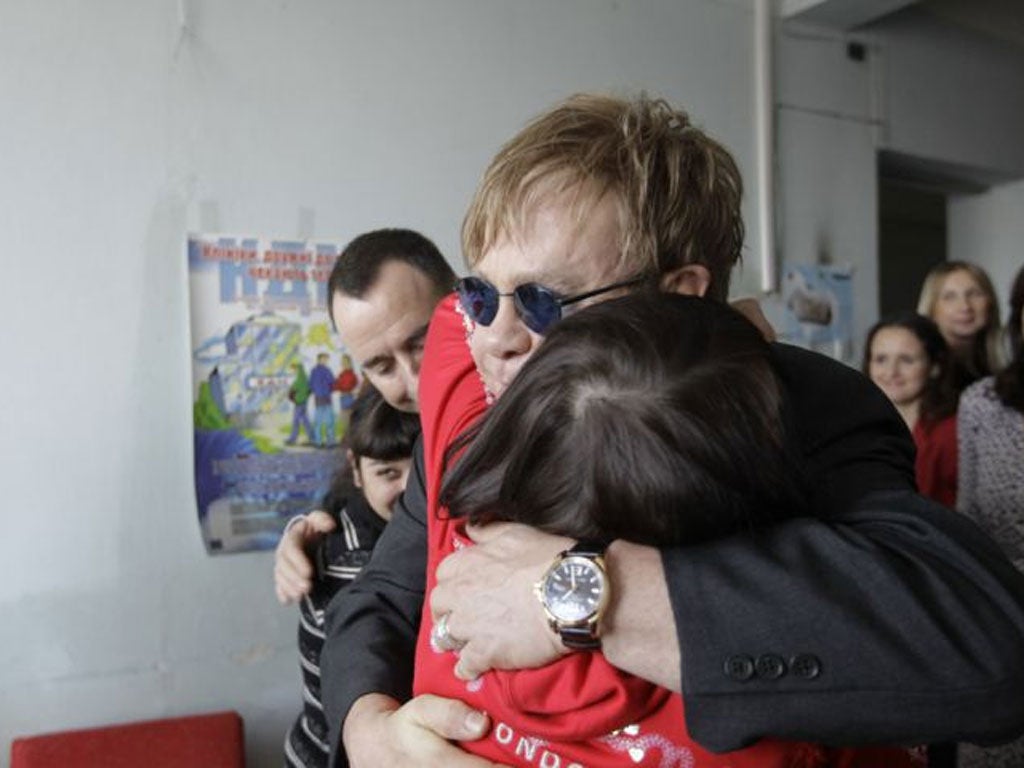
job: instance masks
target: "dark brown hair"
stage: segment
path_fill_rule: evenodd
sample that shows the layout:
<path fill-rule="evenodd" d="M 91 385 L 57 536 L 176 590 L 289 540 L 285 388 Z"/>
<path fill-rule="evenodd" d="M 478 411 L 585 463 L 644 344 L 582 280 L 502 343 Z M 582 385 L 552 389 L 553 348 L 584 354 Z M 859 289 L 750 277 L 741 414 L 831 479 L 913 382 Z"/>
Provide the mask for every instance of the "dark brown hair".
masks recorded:
<path fill-rule="evenodd" d="M 695 542 L 757 527 L 765 522 L 802 513 L 805 499 L 798 471 L 786 447 L 780 389 L 772 367 L 770 347 L 747 320 L 727 306 L 712 300 L 645 291 L 588 307 L 558 323 L 488 415 L 448 451 L 451 466 L 444 479 L 440 499 L 453 516 L 468 516 L 472 521 L 511 520 L 568 536 L 618 538 L 662 546 Z"/>
<path fill-rule="evenodd" d="M 402 262 L 419 271 L 431 281 L 439 299 L 451 291 L 456 280 L 456 275 L 434 243 L 428 238 L 413 230 L 397 228 L 387 228 L 367 232 L 358 236 L 347 244 L 335 262 L 328 280 L 328 311 L 333 323 L 333 296 L 337 293 L 361 299 L 376 283 L 382 267 L 389 262 Z"/>
<path fill-rule="evenodd" d="M 865 343 L 861 369 L 870 378 L 869 368 L 873 341 L 878 332 L 887 328 L 901 328 L 913 334 L 922 344 L 931 371 L 922 392 L 919 417 L 924 424 L 932 424 L 954 414 L 957 410 L 959 394 L 955 372 L 953 354 L 934 321 L 918 313 L 908 311 L 891 316 L 876 323 L 868 332 Z"/>
<path fill-rule="evenodd" d="M 401 412 L 389 405 L 374 387 L 366 384 L 353 404 L 343 445 L 353 452 L 353 464 L 361 458 L 370 458 L 382 461 L 392 461 L 410 457 L 420 432 L 419 414 Z M 336 516 L 351 497 L 359 492 L 353 481 L 353 467 L 348 461 L 333 474 L 330 487 L 322 501 L 322 508 Z"/>

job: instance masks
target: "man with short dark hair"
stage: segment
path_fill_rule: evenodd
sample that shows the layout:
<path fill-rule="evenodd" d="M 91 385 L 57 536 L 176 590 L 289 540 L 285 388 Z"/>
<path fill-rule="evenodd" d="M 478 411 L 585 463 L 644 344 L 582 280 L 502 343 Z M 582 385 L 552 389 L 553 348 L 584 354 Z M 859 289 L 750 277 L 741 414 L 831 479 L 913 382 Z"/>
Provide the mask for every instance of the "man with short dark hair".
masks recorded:
<path fill-rule="evenodd" d="M 364 233 L 351 241 L 337 259 L 328 280 L 329 313 L 339 338 L 367 379 L 393 408 L 408 412 L 418 412 L 418 379 L 423 343 L 432 312 L 440 298 L 449 293 L 456 279 L 455 274 L 433 242 L 421 234 L 408 229 L 388 228 Z M 307 553 L 336 523 L 327 513 L 315 511 L 290 521 L 276 550 L 274 573 L 276 594 L 281 603 L 295 602 L 310 590 L 313 571 Z"/>

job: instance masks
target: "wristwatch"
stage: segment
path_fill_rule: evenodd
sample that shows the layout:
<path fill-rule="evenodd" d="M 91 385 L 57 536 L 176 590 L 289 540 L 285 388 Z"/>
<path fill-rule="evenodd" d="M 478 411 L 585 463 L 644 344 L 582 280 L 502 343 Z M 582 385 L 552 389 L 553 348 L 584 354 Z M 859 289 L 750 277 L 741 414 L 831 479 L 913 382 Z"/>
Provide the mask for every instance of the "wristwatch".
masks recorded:
<path fill-rule="evenodd" d="M 533 589 L 543 607 L 550 627 L 559 636 L 566 647 L 575 650 L 593 650 L 601 647 L 599 622 L 609 602 L 610 586 L 603 556 L 610 542 L 581 540 L 571 548 L 560 553 Z"/>

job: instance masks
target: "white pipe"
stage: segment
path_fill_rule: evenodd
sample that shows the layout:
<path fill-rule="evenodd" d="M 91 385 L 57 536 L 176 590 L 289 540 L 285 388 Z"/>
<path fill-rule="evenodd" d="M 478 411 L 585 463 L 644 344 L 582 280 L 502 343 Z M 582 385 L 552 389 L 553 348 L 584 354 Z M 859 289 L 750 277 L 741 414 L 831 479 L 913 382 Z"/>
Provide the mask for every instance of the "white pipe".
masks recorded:
<path fill-rule="evenodd" d="M 758 196 L 757 213 L 757 227 L 760 247 L 759 258 L 762 292 L 771 293 L 778 289 L 778 273 L 775 255 L 774 177 L 774 102 L 773 79 L 773 0 L 755 0 L 754 30 L 755 34 L 755 54 L 754 58 L 756 187 Z"/>

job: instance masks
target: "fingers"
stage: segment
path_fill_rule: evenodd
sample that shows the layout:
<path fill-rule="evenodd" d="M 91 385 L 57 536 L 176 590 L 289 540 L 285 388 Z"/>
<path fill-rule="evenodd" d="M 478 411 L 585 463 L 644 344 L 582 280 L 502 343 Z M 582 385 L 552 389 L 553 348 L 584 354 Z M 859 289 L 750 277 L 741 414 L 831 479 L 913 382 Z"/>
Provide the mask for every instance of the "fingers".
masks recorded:
<path fill-rule="evenodd" d="M 287 527 L 275 551 L 274 577 L 276 598 L 283 604 L 298 601 L 312 589 L 313 565 L 307 552 L 329 531 L 335 526 L 334 520 L 325 512 L 317 511 L 303 517 Z"/>
<path fill-rule="evenodd" d="M 476 655 L 473 648 L 467 646 L 459 652 L 459 657 L 454 669 L 454 675 L 459 679 L 468 682 L 473 681 L 490 669 L 486 662 L 482 657 Z"/>
<path fill-rule="evenodd" d="M 474 524 L 467 525 L 466 532 L 472 541 L 478 544 L 493 540 L 510 529 L 515 524 L 509 523 L 496 522 L 482 525 Z"/>
<path fill-rule="evenodd" d="M 490 727 L 489 718 L 460 701 L 423 694 L 399 707 L 397 701 L 378 694 L 366 694 L 354 703 L 343 725 L 343 741 L 350 765 L 354 768 L 415 765 L 424 768 L 497 768 L 496 764 L 470 754 L 449 741 L 471 741 L 485 737 Z"/>
<path fill-rule="evenodd" d="M 306 514 L 305 519 L 309 530 L 318 534 L 324 534 L 333 531 L 337 526 L 335 519 L 327 512 L 321 510 L 317 510 Z"/>
<path fill-rule="evenodd" d="M 465 548 L 454 552 L 446 556 L 437 567 L 435 574 L 438 581 L 445 581 L 456 577 L 460 569 L 460 564 L 463 557 L 469 552 Z"/>
<path fill-rule="evenodd" d="M 455 652 L 458 657 L 454 670 L 455 677 L 467 681 L 473 681 L 492 667 L 485 655 L 477 653 L 477 645 L 472 645 L 461 639 L 462 635 L 458 635 L 458 630 L 451 627 L 451 614 L 443 612 L 435 622 L 430 634 L 430 646 L 435 653 Z"/>
<path fill-rule="evenodd" d="M 489 721 L 485 713 L 470 707 L 461 701 L 430 695 L 420 695 L 407 704 L 409 716 L 419 725 L 448 740 L 474 740 L 484 737 L 489 727 Z"/>
<path fill-rule="evenodd" d="M 481 565 L 480 553 L 473 551 L 476 547 L 470 547 L 453 552 L 445 557 L 436 569 L 437 584 L 430 594 L 429 602 L 434 622 L 438 621 L 442 615 L 451 611 L 464 575 L 472 575 Z"/>
<path fill-rule="evenodd" d="M 450 614 L 444 612 L 437 620 L 432 627 L 429 640 L 431 648 L 437 653 L 458 650 L 464 646 L 465 642 L 457 638 L 450 632 L 449 625 L 449 620 Z"/>
<path fill-rule="evenodd" d="M 274 568 L 274 577 L 275 593 L 279 602 L 283 605 L 299 601 L 302 597 L 310 592 L 312 588 L 312 583 L 310 579 L 299 576 L 290 568 L 277 563 Z"/>

